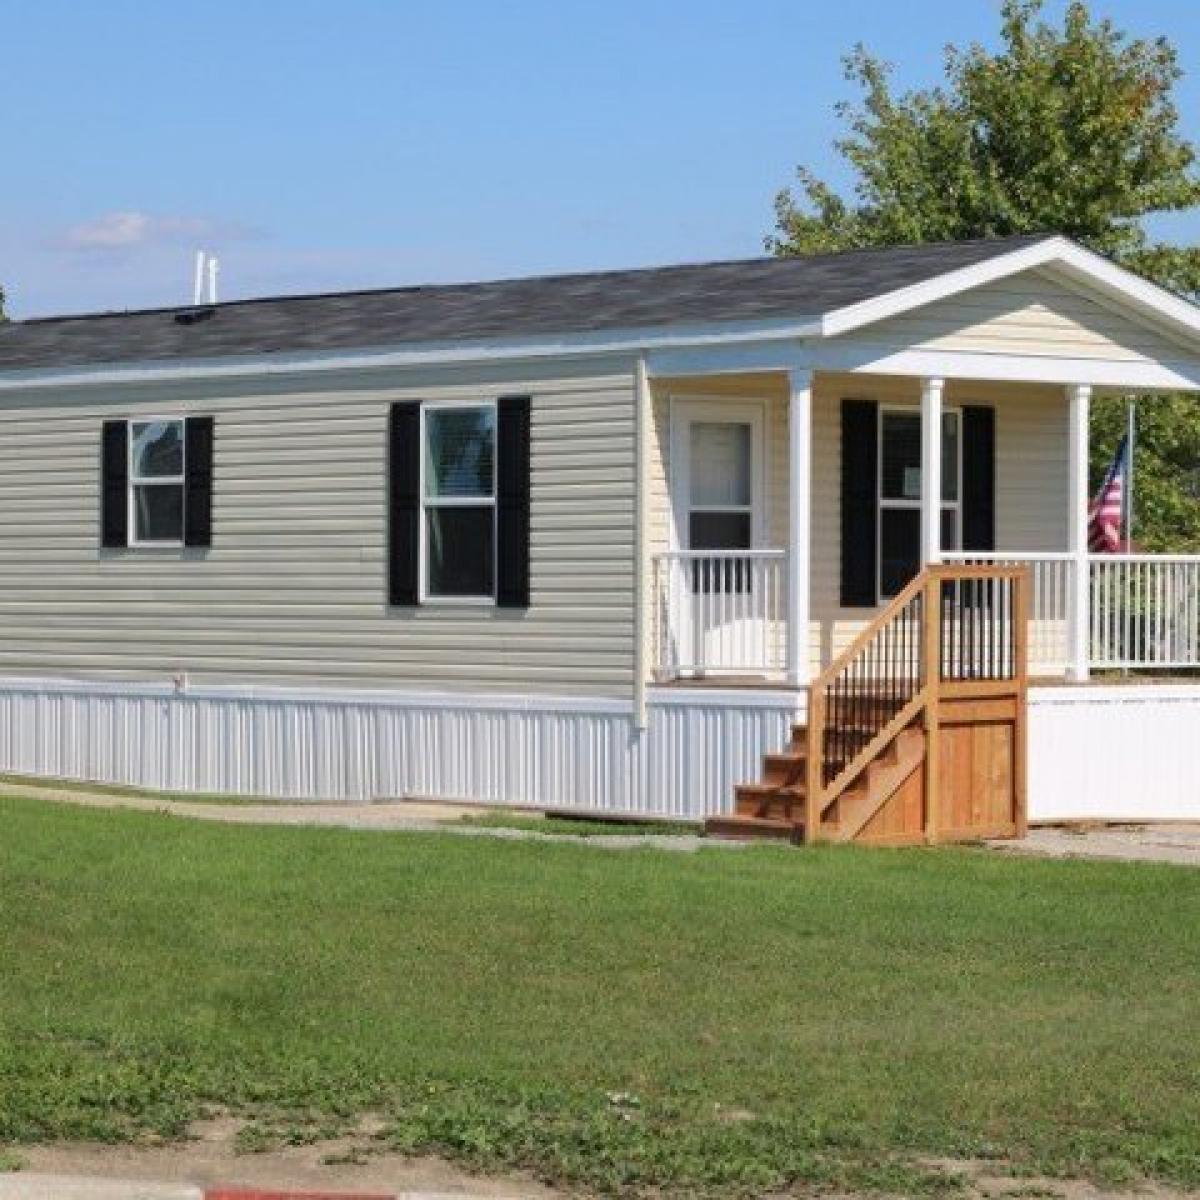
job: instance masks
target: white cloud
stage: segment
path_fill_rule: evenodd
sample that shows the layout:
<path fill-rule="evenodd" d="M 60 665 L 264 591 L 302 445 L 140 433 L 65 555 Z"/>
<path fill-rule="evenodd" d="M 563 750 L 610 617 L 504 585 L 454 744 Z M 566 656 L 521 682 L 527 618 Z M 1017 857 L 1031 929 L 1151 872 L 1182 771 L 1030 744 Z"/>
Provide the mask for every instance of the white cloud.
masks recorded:
<path fill-rule="evenodd" d="M 85 251 L 115 251 L 162 245 L 196 244 L 204 241 L 240 239 L 256 236 L 256 232 L 248 227 L 203 217 L 183 215 L 155 215 L 137 211 L 114 211 L 72 226 L 55 239 L 55 245 L 60 248 Z"/>

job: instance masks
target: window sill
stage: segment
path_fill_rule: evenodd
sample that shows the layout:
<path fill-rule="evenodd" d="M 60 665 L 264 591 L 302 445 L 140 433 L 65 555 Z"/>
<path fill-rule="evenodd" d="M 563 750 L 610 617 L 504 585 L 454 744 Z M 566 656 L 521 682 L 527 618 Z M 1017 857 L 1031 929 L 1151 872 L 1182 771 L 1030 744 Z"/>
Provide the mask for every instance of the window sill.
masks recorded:
<path fill-rule="evenodd" d="M 452 609 L 463 608 L 493 609 L 498 607 L 496 600 L 490 597 L 424 597 L 419 601 L 418 608 L 447 608 Z"/>

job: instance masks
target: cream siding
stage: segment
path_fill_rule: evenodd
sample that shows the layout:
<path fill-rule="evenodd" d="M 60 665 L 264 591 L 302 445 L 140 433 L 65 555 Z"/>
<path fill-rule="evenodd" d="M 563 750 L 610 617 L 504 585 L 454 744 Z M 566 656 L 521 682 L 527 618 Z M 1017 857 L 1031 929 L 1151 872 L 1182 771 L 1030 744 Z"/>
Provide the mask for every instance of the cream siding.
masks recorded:
<path fill-rule="evenodd" d="M 184 673 L 196 681 L 273 681 L 484 691 L 629 695 L 633 676 L 633 363 L 610 361 L 551 372 L 505 368 L 427 371 L 313 384 L 198 384 L 8 396 L 0 409 L 0 673 L 161 678 Z M 480 606 L 389 609 L 386 603 L 386 433 L 389 402 L 399 399 L 484 398 L 523 391 L 532 394 L 531 605 L 527 612 Z M 216 417 L 213 547 L 209 550 L 98 550 L 99 437 L 104 418 L 209 413 Z"/>
<path fill-rule="evenodd" d="M 944 400 L 947 408 L 976 404 L 993 406 L 996 413 L 996 546 L 1001 551 L 1053 551 L 1067 548 L 1067 401 L 1061 388 L 949 381 Z M 841 461 L 840 407 L 842 398 L 870 399 L 885 405 L 920 406 L 919 382 L 894 378 L 821 375 L 817 378 L 814 397 L 813 452 L 813 524 L 812 641 L 814 665 L 831 661 L 871 618 L 872 611 L 841 608 L 839 595 L 841 544 L 840 515 Z"/>
<path fill-rule="evenodd" d="M 1064 392 L 1056 387 L 949 382 L 944 400 L 948 407 L 982 403 L 996 408 L 996 537 L 999 550 L 1057 551 L 1066 548 L 1067 407 Z M 844 609 L 840 604 L 840 497 L 841 477 L 840 412 L 842 398 L 870 399 L 886 405 L 919 406 L 919 384 L 916 380 L 865 376 L 819 374 L 814 382 L 811 607 L 810 642 L 814 669 L 841 651 L 872 616 L 870 610 Z M 788 447 L 786 379 L 782 374 L 659 381 L 654 390 L 654 433 L 649 451 L 650 554 L 666 551 L 670 545 L 670 398 L 701 395 L 762 398 L 767 406 L 767 545 L 780 548 L 787 547 Z"/>
<path fill-rule="evenodd" d="M 1050 268 L 1021 273 L 866 327 L 851 335 L 836 339 L 834 344 L 857 341 L 896 347 L 938 350 L 1103 359 L 1126 362 L 1173 362 L 1192 357 L 1194 352 L 1148 322 L 1133 318 L 1111 306 L 1107 301 L 1061 279 Z"/>

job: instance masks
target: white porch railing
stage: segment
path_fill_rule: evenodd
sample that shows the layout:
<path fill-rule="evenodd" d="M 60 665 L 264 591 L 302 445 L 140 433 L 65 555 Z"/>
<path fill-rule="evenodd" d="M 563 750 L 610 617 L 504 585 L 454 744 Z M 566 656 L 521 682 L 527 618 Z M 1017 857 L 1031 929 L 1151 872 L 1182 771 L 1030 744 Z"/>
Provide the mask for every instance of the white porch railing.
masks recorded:
<path fill-rule="evenodd" d="M 653 559 L 655 665 L 659 677 L 717 674 L 777 675 L 784 671 L 786 648 L 786 552 L 780 548 L 726 551 L 679 551 L 656 554 Z"/>
<path fill-rule="evenodd" d="M 1200 666 L 1200 556 L 1115 555 L 1090 557 L 1091 589 L 1090 650 L 1091 666 L 1099 668 L 1149 668 L 1174 669 Z"/>
<path fill-rule="evenodd" d="M 1200 556 L 1146 555 L 1089 555 L 1089 597 L 1088 666 L 1093 669 L 1175 669 L 1200 667 Z M 1063 675 L 1071 664 L 1071 601 L 1077 565 L 1071 553 L 956 552 L 942 555 L 949 562 L 1029 565 L 1031 569 L 1029 648 L 1029 668 L 1032 675 Z"/>
<path fill-rule="evenodd" d="M 654 665 L 659 678 L 716 675 L 783 676 L 786 668 L 787 626 L 787 556 L 782 548 L 739 551 L 679 551 L 656 554 L 653 559 L 653 606 Z M 1089 560 L 1089 598 L 1088 665 L 1091 669 L 1174 670 L 1200 667 L 1200 555 L 1090 555 Z M 1028 661 L 1031 676 L 1063 676 L 1071 669 L 1071 620 L 1076 561 L 1068 552 L 1014 552 L 955 552 L 942 555 L 948 563 L 1030 566 L 1032 576 L 1029 598 Z"/>

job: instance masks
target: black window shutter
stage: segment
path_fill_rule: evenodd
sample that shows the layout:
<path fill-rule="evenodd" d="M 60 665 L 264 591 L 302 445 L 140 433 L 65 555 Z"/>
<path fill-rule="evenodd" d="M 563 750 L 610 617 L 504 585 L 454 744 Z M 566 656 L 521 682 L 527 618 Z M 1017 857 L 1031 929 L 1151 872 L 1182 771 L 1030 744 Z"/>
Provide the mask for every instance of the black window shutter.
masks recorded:
<path fill-rule="evenodd" d="M 963 461 L 962 534 L 962 548 L 968 551 L 989 552 L 995 550 L 995 409 L 984 406 L 969 406 L 962 410 Z"/>
<path fill-rule="evenodd" d="M 528 607 L 530 600 L 530 459 L 531 401 L 529 396 L 509 396 L 498 399 L 497 477 L 497 604 L 501 607 Z"/>
<path fill-rule="evenodd" d="M 877 603 L 876 569 L 878 504 L 878 406 L 874 401 L 842 400 L 841 499 L 841 603 L 843 607 L 874 607 Z"/>
<path fill-rule="evenodd" d="M 101 463 L 101 545 L 107 548 L 122 548 L 128 545 L 128 442 L 127 422 L 123 420 L 108 420 L 103 423 Z"/>
<path fill-rule="evenodd" d="M 212 506 L 214 420 L 211 416 L 186 417 L 185 431 L 184 544 L 189 547 L 209 547 L 212 543 Z"/>
<path fill-rule="evenodd" d="M 420 440 L 420 401 L 393 402 L 390 410 L 388 456 L 388 525 L 389 531 L 388 602 L 394 606 L 411 606 L 419 603 Z"/>

